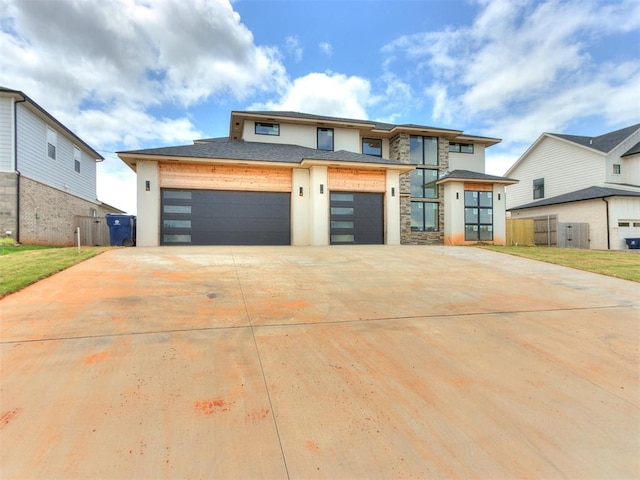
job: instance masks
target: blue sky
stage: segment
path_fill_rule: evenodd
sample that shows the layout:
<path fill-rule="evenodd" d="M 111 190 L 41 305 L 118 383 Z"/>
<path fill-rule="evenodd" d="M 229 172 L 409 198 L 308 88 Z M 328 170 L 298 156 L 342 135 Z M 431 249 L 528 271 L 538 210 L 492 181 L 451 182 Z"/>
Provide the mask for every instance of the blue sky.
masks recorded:
<path fill-rule="evenodd" d="M 323 0 L 157 0 L 0 0 L 0 85 L 23 91 L 105 156 L 98 169 L 98 199 L 135 214 L 135 175 L 112 152 L 131 149 L 186 144 L 197 138 L 228 135 L 229 111 L 256 109 L 284 110 L 460 129 L 468 133 L 502 138 L 504 142 L 487 150 L 487 173 L 503 174 L 543 131 L 593 136 L 640 122 L 640 3 L 636 0 L 468 0 Z"/>

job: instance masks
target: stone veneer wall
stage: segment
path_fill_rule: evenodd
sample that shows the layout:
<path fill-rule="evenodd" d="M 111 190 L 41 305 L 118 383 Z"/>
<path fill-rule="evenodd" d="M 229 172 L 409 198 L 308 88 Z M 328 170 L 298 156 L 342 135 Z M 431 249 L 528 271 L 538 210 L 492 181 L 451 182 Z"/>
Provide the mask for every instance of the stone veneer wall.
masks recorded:
<path fill-rule="evenodd" d="M 17 174 L 12 172 L 2 172 L 0 175 L 0 237 L 4 237 L 8 231 L 12 232 L 11 236 L 15 236 L 16 226 L 16 206 L 17 184 Z"/>
<path fill-rule="evenodd" d="M 444 187 L 440 185 L 438 189 L 439 213 L 439 226 L 437 232 L 415 232 L 411 230 L 410 172 L 400 175 L 400 210 L 401 244 L 408 244 L 420 245 L 433 244 L 443 244 L 444 232 L 444 217 L 445 213 L 444 198 Z M 405 133 L 400 133 L 390 139 L 390 158 L 405 164 L 410 164 L 410 151 L 409 134 Z M 441 175 L 448 170 L 449 160 L 449 143 L 448 139 L 438 137 L 439 173 Z"/>
<path fill-rule="evenodd" d="M 20 242 L 24 244 L 66 246 L 71 246 L 75 244 L 76 216 L 88 216 L 92 208 L 97 211 L 97 216 L 102 217 L 111 211 L 99 205 L 24 177 L 20 177 Z"/>

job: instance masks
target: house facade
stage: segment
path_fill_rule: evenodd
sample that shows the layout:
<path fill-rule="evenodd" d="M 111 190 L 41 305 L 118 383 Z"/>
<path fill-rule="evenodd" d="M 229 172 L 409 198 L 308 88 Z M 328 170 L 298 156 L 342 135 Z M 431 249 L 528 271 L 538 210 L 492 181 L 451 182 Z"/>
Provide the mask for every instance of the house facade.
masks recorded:
<path fill-rule="evenodd" d="M 0 236 L 13 238 L 16 243 L 66 246 L 74 244 L 78 217 L 104 217 L 105 213 L 116 213 L 121 211 L 96 200 L 96 162 L 104 160 L 102 156 L 21 91 L 0 87 Z"/>
<path fill-rule="evenodd" d="M 531 218 L 552 217 L 562 224 L 583 227 L 588 234 L 585 248 L 620 250 L 628 249 L 625 238 L 640 238 L 640 123 L 625 128 L 594 137 L 546 133 L 542 134 L 507 172 L 506 176 L 514 176 L 521 180 L 519 184 L 509 186 L 507 190 L 507 207 L 512 218 Z"/>
<path fill-rule="evenodd" d="M 143 246 L 193 244 L 281 244 L 290 245 L 369 244 L 427 244 L 504 243 L 505 189 L 513 180 L 484 174 L 485 150 L 500 139 L 466 135 L 462 131 L 415 125 L 401 125 L 290 112 L 257 112 L 235 111 L 231 113 L 229 137 L 197 140 L 191 145 L 119 152 L 118 156 L 137 173 L 138 199 L 137 244 Z"/>

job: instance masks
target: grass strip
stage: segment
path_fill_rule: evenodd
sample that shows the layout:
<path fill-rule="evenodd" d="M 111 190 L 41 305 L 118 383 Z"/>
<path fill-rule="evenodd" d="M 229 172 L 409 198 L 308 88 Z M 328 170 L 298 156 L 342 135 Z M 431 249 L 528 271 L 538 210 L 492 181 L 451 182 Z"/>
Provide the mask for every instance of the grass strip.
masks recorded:
<path fill-rule="evenodd" d="M 59 272 L 109 249 L 109 247 L 82 247 L 79 253 L 76 246 L 66 248 L 54 248 L 26 249 L 0 255 L 0 298 L 17 291 L 42 279 Z M 20 249 L 25 247 L 10 247 Z"/>
<path fill-rule="evenodd" d="M 479 247 L 485 249 L 564 266 L 632 281 L 640 282 L 640 253 L 632 251 L 609 251 L 544 247 L 506 246 L 483 245 Z"/>

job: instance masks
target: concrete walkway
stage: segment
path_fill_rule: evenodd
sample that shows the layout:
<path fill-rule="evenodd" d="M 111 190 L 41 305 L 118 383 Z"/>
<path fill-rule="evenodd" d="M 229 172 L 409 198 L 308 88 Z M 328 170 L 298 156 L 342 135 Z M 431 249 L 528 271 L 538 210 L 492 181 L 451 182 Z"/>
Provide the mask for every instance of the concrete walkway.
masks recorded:
<path fill-rule="evenodd" d="M 272 479 L 341 478 L 640 478 L 640 285 L 634 283 L 472 248 L 456 247 L 369 246 L 365 247 L 211 247 L 133 248 L 110 251 L 0 301 L 0 478 L 122 479 L 127 478 L 267 478 Z"/>

